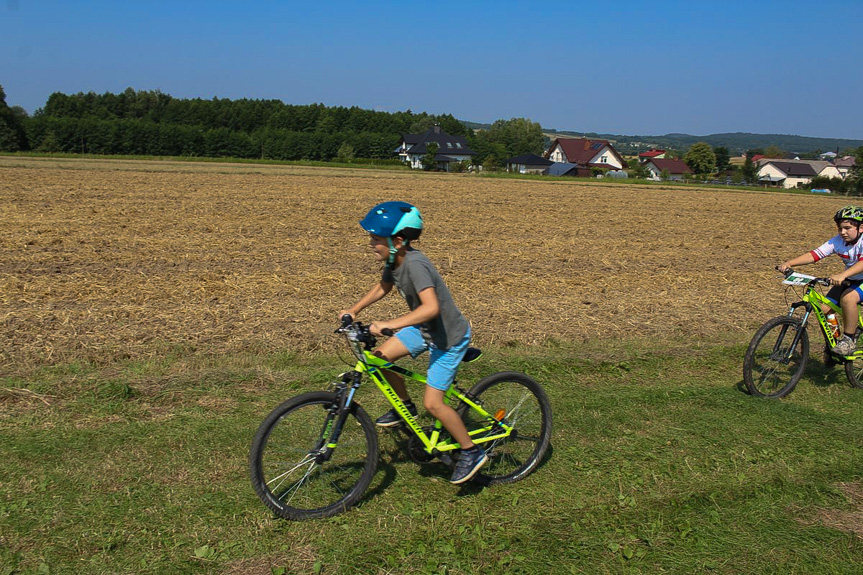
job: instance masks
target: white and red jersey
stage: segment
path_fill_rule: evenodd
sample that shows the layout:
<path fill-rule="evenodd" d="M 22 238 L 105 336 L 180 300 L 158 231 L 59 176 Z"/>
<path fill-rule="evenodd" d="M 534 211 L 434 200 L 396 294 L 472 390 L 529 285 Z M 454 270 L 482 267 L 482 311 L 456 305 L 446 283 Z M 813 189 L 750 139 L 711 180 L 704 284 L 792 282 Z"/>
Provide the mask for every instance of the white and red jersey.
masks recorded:
<path fill-rule="evenodd" d="M 845 242 L 840 235 L 836 235 L 819 247 L 810 252 L 816 262 L 832 254 L 836 254 L 842 259 L 846 269 L 858 262 L 863 261 L 863 239 L 859 240 L 854 244 L 850 245 Z M 863 272 L 849 277 L 850 280 L 863 280 Z"/>

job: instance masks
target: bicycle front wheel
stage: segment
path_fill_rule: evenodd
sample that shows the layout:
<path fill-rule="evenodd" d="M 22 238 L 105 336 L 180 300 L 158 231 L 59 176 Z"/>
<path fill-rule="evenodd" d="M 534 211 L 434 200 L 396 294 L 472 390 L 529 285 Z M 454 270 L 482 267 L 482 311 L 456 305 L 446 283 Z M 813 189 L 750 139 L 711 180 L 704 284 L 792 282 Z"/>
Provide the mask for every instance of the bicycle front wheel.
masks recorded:
<path fill-rule="evenodd" d="M 357 403 L 352 406 L 336 446 L 330 445 L 330 433 L 337 416 L 330 411 L 337 399 L 335 392 L 311 392 L 286 401 L 270 413 L 260 426 L 252 444 L 250 455 L 250 470 L 253 487 L 264 504 L 281 517 L 294 520 L 329 517 L 346 510 L 357 502 L 370 483 L 376 469 L 378 456 L 377 432 L 367 413 Z"/>
<path fill-rule="evenodd" d="M 779 316 L 767 321 L 755 334 L 745 354 L 743 369 L 744 382 L 751 395 L 772 398 L 783 398 L 792 391 L 803 375 L 809 354 L 809 341 L 807 332 L 798 318 L 787 316 Z"/>
<path fill-rule="evenodd" d="M 522 479 L 539 465 L 550 443 L 552 424 L 552 412 L 549 400 L 541 386 L 525 374 L 514 372 L 502 372 L 488 376 L 475 385 L 469 392 L 487 413 L 514 428 L 508 437 L 482 442 L 482 437 L 499 434 L 499 428 L 471 436 L 488 454 L 489 460 L 478 475 L 480 481 L 487 484 L 510 483 Z M 468 406 L 462 406 L 460 413 L 468 431 L 489 426 L 491 422 L 483 418 Z"/>
<path fill-rule="evenodd" d="M 855 356 L 854 360 L 845 362 L 844 366 L 847 378 L 852 386 L 856 388 L 863 388 L 863 356 L 859 357 Z"/>

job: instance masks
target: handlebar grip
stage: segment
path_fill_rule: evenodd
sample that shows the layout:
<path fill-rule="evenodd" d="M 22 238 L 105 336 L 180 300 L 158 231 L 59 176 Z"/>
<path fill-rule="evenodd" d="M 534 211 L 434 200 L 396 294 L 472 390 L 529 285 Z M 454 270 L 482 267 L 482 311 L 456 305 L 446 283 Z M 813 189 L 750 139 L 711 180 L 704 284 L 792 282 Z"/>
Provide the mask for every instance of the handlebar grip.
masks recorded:
<path fill-rule="evenodd" d="M 389 328 L 385 328 L 380 332 L 385 336 L 390 337 L 394 335 L 395 335 L 395 331 Z"/>
<path fill-rule="evenodd" d="M 353 317 L 349 314 L 345 314 L 340 317 L 342 327 L 346 327 L 350 326 L 353 321 Z"/>

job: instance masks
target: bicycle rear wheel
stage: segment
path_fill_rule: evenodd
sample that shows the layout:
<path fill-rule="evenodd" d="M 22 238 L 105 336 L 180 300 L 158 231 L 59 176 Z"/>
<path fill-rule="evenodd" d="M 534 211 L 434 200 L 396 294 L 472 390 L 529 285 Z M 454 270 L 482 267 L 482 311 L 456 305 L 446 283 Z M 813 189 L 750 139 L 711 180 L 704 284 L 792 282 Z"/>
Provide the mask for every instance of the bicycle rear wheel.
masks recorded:
<path fill-rule="evenodd" d="M 469 392 L 484 409 L 493 416 L 500 414 L 504 423 L 515 427 L 508 437 L 481 443 L 481 447 L 486 450 L 489 460 L 477 476 L 479 481 L 487 484 L 510 483 L 522 479 L 536 468 L 543 458 L 550 443 L 552 424 L 552 412 L 549 400 L 541 386 L 525 374 L 514 372 L 500 372 L 487 377 L 475 385 Z M 468 431 L 486 426 L 490 423 L 466 405 L 459 410 Z M 499 430 L 492 430 L 472 437 L 477 442 L 485 436 L 498 434 Z"/>
<path fill-rule="evenodd" d="M 778 316 L 767 321 L 755 334 L 746 352 L 743 367 L 744 382 L 751 395 L 760 397 L 781 398 L 789 394 L 798 383 L 804 372 L 809 354 L 809 341 L 807 332 L 798 318 L 787 316 Z"/>
<path fill-rule="evenodd" d="M 353 404 L 337 444 L 328 458 L 322 456 L 330 439 L 330 431 L 337 418 L 329 410 L 337 399 L 337 394 L 329 392 L 311 392 L 288 400 L 271 412 L 260 426 L 252 444 L 250 455 L 250 470 L 253 487 L 263 503 L 279 516 L 295 520 L 329 517 L 346 510 L 357 502 L 369 485 L 376 469 L 378 456 L 377 434 L 371 419 L 359 405 Z"/>

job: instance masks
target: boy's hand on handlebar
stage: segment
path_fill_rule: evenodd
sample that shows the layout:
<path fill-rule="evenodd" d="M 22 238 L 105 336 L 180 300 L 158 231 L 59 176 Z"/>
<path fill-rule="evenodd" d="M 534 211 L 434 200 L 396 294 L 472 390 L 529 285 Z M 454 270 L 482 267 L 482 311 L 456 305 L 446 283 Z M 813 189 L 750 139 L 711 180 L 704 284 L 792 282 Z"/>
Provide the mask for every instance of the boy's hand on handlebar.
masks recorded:
<path fill-rule="evenodd" d="M 389 322 L 383 321 L 379 322 L 372 322 L 369 327 L 369 330 L 371 334 L 377 337 L 384 336 L 391 336 L 395 333 L 393 328 L 390 326 Z"/>

